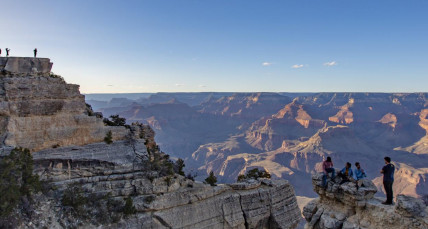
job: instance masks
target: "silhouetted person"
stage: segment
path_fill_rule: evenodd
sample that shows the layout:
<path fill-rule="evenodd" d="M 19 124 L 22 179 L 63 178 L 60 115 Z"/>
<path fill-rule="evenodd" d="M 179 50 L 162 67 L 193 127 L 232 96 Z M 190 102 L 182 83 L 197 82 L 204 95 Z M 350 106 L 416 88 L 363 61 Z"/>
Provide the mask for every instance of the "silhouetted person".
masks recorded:
<path fill-rule="evenodd" d="M 4 49 L 6 50 L 6 57 L 10 56 L 9 55 L 9 53 L 10 49 L 8 48 Z"/>
<path fill-rule="evenodd" d="M 335 176 L 335 169 L 332 167 L 334 166 L 332 161 L 331 158 L 332 157 L 327 157 L 327 159 L 323 162 L 322 167 L 323 165 L 323 174 L 324 172 L 323 179 L 323 187 L 326 187 L 327 177 L 329 173 L 332 173 L 331 179 L 334 180 Z"/>
<path fill-rule="evenodd" d="M 37 53 L 37 48 L 35 48 L 34 51 L 34 56 L 36 59 Z"/>
<path fill-rule="evenodd" d="M 1 57 L 1 52 L 2 52 L 0 48 L 0 55 Z"/>
<path fill-rule="evenodd" d="M 365 171 L 362 169 L 359 162 L 357 162 L 355 163 L 356 169 L 354 170 L 355 176 L 357 190 L 362 184 L 362 180 L 365 176 L 366 177 Z"/>
<path fill-rule="evenodd" d="M 338 176 L 342 178 L 342 182 L 341 180 L 340 184 L 351 181 L 352 178 L 353 180 L 353 172 L 351 168 L 352 164 L 348 162 L 347 162 L 344 168 L 339 172 Z"/>
<path fill-rule="evenodd" d="M 383 181 L 384 187 L 386 194 L 387 198 L 385 202 L 384 202 L 381 204 L 392 205 L 393 203 L 393 188 L 392 188 L 394 180 L 394 176 L 395 166 L 389 162 L 391 162 L 391 161 L 390 157 L 385 157 L 384 160 L 386 165 L 384 166 L 380 172 L 383 174 Z"/>

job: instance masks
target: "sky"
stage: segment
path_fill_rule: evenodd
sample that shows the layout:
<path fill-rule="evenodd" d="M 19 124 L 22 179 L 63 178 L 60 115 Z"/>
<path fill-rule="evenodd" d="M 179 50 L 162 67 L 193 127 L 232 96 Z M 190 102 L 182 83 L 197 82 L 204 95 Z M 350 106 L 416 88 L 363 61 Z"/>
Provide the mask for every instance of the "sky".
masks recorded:
<path fill-rule="evenodd" d="M 80 84 L 81 93 L 181 92 L 217 91 L 222 92 L 428 92 L 428 0 L 393 1 L 373 0 L 290 0 L 286 1 L 220 0 L 134 0 L 121 1 L 99 0 L 77 0 L 69 1 L 47 0 L 41 1 L 1 0 L 0 41 L 3 57 L 5 48 L 9 48 L 11 56 L 33 56 L 33 49 L 38 48 L 38 57 L 49 57 L 54 64 L 52 71 L 64 77 L 68 83 Z"/>

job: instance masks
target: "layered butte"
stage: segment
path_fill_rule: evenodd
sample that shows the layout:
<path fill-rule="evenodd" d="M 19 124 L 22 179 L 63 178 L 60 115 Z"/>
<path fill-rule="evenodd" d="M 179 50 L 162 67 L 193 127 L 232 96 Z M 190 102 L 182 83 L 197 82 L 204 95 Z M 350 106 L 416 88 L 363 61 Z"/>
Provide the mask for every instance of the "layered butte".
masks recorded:
<path fill-rule="evenodd" d="M 73 145 L 82 145 L 102 141 L 108 131 L 112 130 L 114 139 L 122 139 L 126 132 L 124 127 L 108 127 L 104 126 L 102 119 L 92 115 L 93 114 L 86 104 L 83 96 L 79 91 L 79 85 L 67 84 L 61 77 L 51 73 L 52 62 L 47 58 L 0 57 L 0 143 L 4 146 L 18 146 L 27 148 L 33 151 L 53 147 Z"/>

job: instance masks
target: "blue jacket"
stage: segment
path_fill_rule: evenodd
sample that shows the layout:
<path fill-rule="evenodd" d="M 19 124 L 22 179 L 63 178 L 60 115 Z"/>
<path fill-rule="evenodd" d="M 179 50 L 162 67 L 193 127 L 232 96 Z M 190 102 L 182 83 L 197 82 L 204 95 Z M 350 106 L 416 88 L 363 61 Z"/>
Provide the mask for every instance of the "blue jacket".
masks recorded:
<path fill-rule="evenodd" d="M 362 178 L 366 177 L 366 176 L 365 172 L 362 171 L 358 169 L 355 169 L 355 179 L 358 180 L 362 179 Z"/>
<path fill-rule="evenodd" d="M 348 171 L 348 177 L 353 177 L 353 172 L 351 168 L 349 168 Z M 341 173 L 345 174 L 346 170 L 346 167 L 344 167 L 341 171 Z"/>

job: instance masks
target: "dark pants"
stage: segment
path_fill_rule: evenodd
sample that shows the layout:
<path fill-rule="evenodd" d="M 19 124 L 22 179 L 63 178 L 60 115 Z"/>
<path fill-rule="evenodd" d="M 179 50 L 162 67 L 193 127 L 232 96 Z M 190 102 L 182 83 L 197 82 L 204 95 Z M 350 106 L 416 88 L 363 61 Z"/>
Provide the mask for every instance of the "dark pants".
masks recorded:
<path fill-rule="evenodd" d="M 340 185 L 342 184 L 350 181 L 349 177 L 344 174 L 341 172 L 337 175 L 342 178 L 342 182 L 341 180 Z"/>
<path fill-rule="evenodd" d="M 392 204 L 393 200 L 393 191 L 392 187 L 393 185 L 393 181 L 383 181 L 384 187 L 386 194 L 387 198 L 386 203 Z"/>
<path fill-rule="evenodd" d="M 331 179 L 333 180 L 335 177 L 335 169 L 333 168 L 328 168 L 326 169 L 327 173 L 327 175 L 326 173 L 323 177 L 323 184 L 322 184 L 324 188 L 326 185 L 328 173 L 333 173 L 332 174 Z"/>

